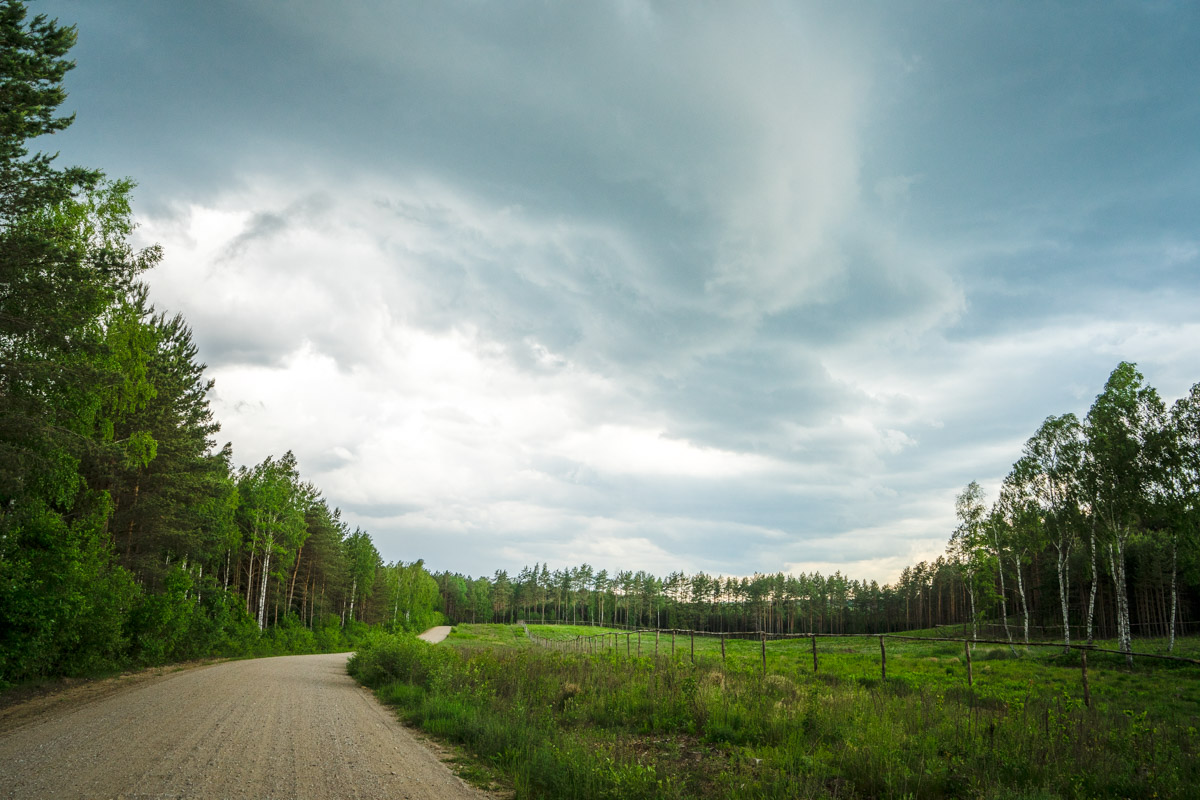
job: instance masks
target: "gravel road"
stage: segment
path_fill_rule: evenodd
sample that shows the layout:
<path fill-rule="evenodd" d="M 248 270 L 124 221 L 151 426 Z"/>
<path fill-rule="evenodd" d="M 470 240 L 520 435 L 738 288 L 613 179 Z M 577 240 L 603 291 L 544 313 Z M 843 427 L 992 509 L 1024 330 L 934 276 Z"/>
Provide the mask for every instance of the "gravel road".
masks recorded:
<path fill-rule="evenodd" d="M 419 635 L 419 638 L 430 643 L 438 643 L 444 640 L 452 630 L 452 626 L 436 626 Z"/>
<path fill-rule="evenodd" d="M 62 704 L 21 720 L 16 727 L 0 732 L 0 797 L 19 798 L 331 798 L 479 799 L 490 796 L 463 783 L 344 670 L 348 654 L 270 658 L 224 663 L 168 674 L 80 704 Z"/>

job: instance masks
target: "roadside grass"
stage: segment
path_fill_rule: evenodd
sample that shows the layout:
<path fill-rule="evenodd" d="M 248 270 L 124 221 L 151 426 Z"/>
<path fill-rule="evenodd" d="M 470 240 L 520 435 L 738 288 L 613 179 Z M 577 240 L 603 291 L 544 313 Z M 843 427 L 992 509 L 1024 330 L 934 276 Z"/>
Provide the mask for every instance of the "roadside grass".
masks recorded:
<path fill-rule="evenodd" d="M 451 632 L 445 641 L 463 649 L 483 648 L 499 646 L 508 647 L 527 647 L 533 645 L 520 625 L 482 624 L 458 624 L 452 628 Z"/>
<path fill-rule="evenodd" d="M 690 636 L 671 653 L 660 635 L 657 658 L 643 633 L 641 658 L 623 632 L 596 656 L 530 644 L 521 626 L 460 626 L 446 643 L 434 647 L 409 637 L 380 637 L 351 658 L 350 673 L 376 690 L 383 701 L 397 706 L 406 722 L 461 745 L 511 781 L 518 798 L 851 797 L 1194 797 L 1199 791 L 1200 667 L 1145 660 L 1128 673 L 1120 656 L 1094 653 L 1088 658 L 1093 705 L 1083 706 L 1078 653 L 1040 647 L 1014 656 L 1007 646 L 978 645 L 972 652 L 974 686 L 966 687 L 964 652 L 957 643 L 887 640 L 888 679 L 880 680 L 878 639 L 819 639 L 819 671 L 813 674 L 810 639 L 768 643 L 767 674 L 762 671 L 761 641 L 727 640 L 724 665 L 718 640 L 697 636 L 693 663 Z M 573 643 L 579 629 L 566 626 L 529 626 L 534 635 Z"/>

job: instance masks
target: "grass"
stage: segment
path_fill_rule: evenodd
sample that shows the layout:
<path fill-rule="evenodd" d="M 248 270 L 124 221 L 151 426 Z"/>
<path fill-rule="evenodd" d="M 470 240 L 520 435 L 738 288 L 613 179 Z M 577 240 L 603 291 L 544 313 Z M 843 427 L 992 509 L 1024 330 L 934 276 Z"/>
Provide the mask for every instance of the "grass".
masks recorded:
<path fill-rule="evenodd" d="M 1089 659 L 1093 704 L 1083 706 L 1078 655 L 1040 647 L 1014 657 L 1007 647 L 978 645 L 972 653 L 974 685 L 967 688 L 962 647 L 954 643 L 887 641 L 888 678 L 880 678 L 878 639 L 819 639 L 819 672 L 813 674 L 810 640 L 768 643 L 768 671 L 763 673 L 760 641 L 728 641 L 723 664 L 718 640 L 696 637 L 694 664 L 690 641 L 677 636 L 674 657 L 660 635 L 658 657 L 646 635 L 638 658 L 635 636 L 593 654 L 575 652 L 576 627 L 530 626 L 530 634 L 561 642 L 557 648 L 532 645 L 520 626 L 462 626 L 436 648 L 407 637 L 380 639 L 351 659 L 351 672 L 398 708 L 407 721 L 464 747 L 511 782 L 518 798 L 852 797 L 1192 797 L 1200 787 L 1197 730 L 1200 725 L 1200 667 L 1147 661 L 1126 672 L 1121 657 L 1095 653 Z"/>

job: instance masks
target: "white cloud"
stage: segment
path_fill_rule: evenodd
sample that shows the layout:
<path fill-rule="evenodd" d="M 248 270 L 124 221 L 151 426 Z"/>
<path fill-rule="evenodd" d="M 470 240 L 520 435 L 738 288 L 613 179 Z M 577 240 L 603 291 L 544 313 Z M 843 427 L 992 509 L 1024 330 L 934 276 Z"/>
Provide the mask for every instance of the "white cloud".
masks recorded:
<path fill-rule="evenodd" d="M 1095 222 L 1131 196 L 1122 179 L 1090 193 L 1057 183 L 1045 195 L 985 208 L 1002 151 L 1019 167 L 1032 153 L 1018 136 L 968 142 L 978 86 L 954 84 L 953 63 L 924 35 L 901 41 L 858 9 L 681 5 L 351 5 L 334 15 L 319 2 L 255 5 L 234 21 L 258 31 L 261 49 L 227 54 L 239 82 L 261 58 L 287 79 L 245 85 L 180 64 L 195 86 L 128 86 L 150 109 L 181 107 L 176 95 L 218 99 L 234 111 L 205 104 L 165 119 L 156 169 L 199 185 L 155 200 L 138 236 L 165 245 L 166 262 L 148 278 L 159 306 L 184 313 L 217 382 L 213 405 L 241 461 L 295 449 L 304 474 L 372 531 L 388 558 L 430 556 L 434 567 L 479 572 L 541 560 L 669 571 L 682 568 L 739 574 L 804 567 L 890 581 L 901 567 L 941 549 L 955 492 L 970 479 L 996 482 L 1044 415 L 1085 409 L 1118 359 L 1135 360 L 1168 397 L 1182 393 L 1200 372 L 1188 268 L 1197 258 L 1193 231 L 1184 228 L 1105 241 Z M 190 155 L 201 134 L 216 166 L 200 175 Z M 139 82 L 161 74 L 148 63 L 130 72 Z"/>

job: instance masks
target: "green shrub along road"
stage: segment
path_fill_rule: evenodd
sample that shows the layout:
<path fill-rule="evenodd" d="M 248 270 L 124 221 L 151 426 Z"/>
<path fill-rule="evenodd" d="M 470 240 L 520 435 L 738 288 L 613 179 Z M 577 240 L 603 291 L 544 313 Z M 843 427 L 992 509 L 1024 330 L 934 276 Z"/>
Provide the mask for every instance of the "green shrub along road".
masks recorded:
<path fill-rule="evenodd" d="M 462 625 L 436 648 L 409 637 L 379 637 L 351 658 L 350 671 L 412 724 L 464 747 L 523 798 L 844 797 L 1193 797 L 1200 788 L 1197 730 L 1200 713 L 1200 667 L 1139 659 L 1130 672 L 1120 657 L 1094 652 L 1089 659 L 1092 704 L 1083 705 L 1079 654 L 1056 650 L 977 646 L 973 651 L 973 686 L 967 687 L 962 646 L 946 642 L 888 641 L 888 678 L 881 680 L 878 639 L 820 639 L 818 673 L 813 673 L 809 640 L 768 643 L 767 673 L 762 670 L 761 642 L 729 640 L 723 665 L 717 640 L 697 637 L 694 663 L 688 640 L 676 637 L 676 653 L 653 655 L 643 634 L 643 655 L 627 654 L 623 631 L 616 647 L 590 655 L 533 643 L 519 626 Z M 580 629 L 530 626 L 532 636 L 572 640 Z M 1197 643 L 1185 639 L 1182 652 L 1195 654 Z"/>

